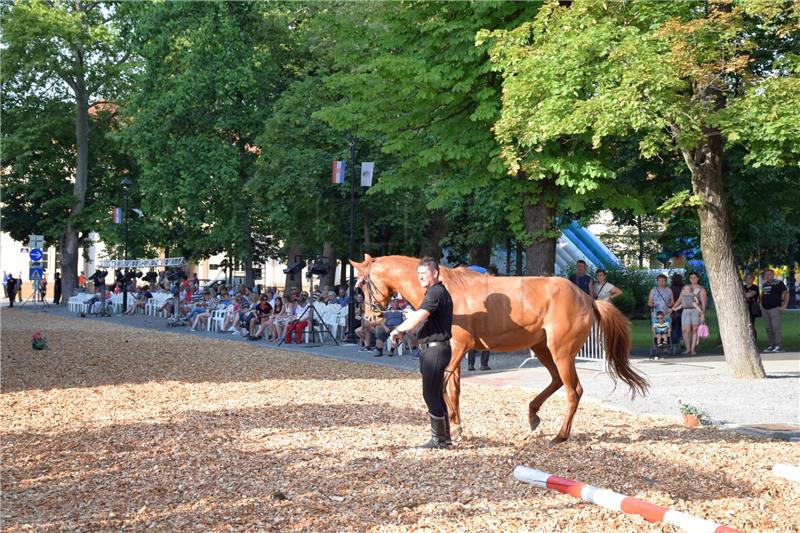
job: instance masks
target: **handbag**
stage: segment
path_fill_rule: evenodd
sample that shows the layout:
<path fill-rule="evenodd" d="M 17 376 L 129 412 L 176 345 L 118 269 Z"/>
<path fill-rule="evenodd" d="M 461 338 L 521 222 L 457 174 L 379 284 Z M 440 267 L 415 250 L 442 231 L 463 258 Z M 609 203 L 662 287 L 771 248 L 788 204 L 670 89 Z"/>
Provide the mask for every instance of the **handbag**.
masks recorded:
<path fill-rule="evenodd" d="M 709 337 L 710 334 L 708 326 L 704 323 L 701 323 L 698 328 L 697 333 L 698 338 L 703 339 Z"/>
<path fill-rule="evenodd" d="M 749 313 L 751 317 L 761 317 L 762 313 L 761 308 L 757 300 L 755 298 L 748 301 Z"/>

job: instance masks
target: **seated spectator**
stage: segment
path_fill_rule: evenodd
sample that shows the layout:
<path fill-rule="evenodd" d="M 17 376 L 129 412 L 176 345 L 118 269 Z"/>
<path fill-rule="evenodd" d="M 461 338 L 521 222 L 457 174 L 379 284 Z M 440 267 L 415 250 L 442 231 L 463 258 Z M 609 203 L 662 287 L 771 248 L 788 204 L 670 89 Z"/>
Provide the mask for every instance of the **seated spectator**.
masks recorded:
<path fill-rule="evenodd" d="M 260 339 L 263 332 L 262 325 L 266 326 L 272 312 L 272 307 L 269 302 L 269 296 L 265 294 L 260 297 L 260 301 L 254 310 L 254 314 L 248 325 L 248 339 L 254 341 Z"/>
<path fill-rule="evenodd" d="M 301 295 L 293 309 L 292 316 L 284 328 L 282 336 L 287 344 L 291 344 L 291 333 L 295 331 L 296 344 L 302 344 L 302 334 L 308 324 L 308 319 L 310 312 L 310 307 L 307 298 Z"/>
<path fill-rule="evenodd" d="M 388 338 L 391 331 L 397 326 L 401 324 L 404 320 L 403 312 L 399 307 L 400 301 L 398 297 L 394 295 L 390 301 L 390 309 L 384 313 L 384 321 L 377 326 L 377 336 L 375 357 L 379 357 L 383 356 L 383 350 L 385 342 Z M 394 355 L 395 348 L 393 345 L 388 354 L 390 357 Z"/>
<path fill-rule="evenodd" d="M 292 304 L 284 305 L 282 297 L 276 297 L 272 316 L 269 322 L 269 329 L 268 342 L 278 341 L 281 337 L 281 331 L 283 331 L 292 314 L 293 306 Z"/>
<path fill-rule="evenodd" d="M 203 300 L 195 305 L 184 318 L 184 319 L 189 321 L 191 325 L 190 328 L 191 331 L 196 331 L 196 326 L 198 323 L 197 317 L 203 314 L 206 321 L 210 315 L 210 311 L 214 310 L 219 303 L 219 300 L 213 296 L 210 290 L 205 289 L 202 294 Z"/>
<path fill-rule="evenodd" d="M 376 333 L 377 328 L 382 321 L 377 319 L 368 319 L 364 311 L 364 304 L 365 306 L 363 295 L 357 293 L 356 300 L 362 313 L 356 312 L 356 318 L 358 319 L 360 314 L 360 327 L 356 328 L 355 333 L 360 340 L 362 345 L 360 351 L 375 351 Z"/>
<path fill-rule="evenodd" d="M 343 307 L 347 306 L 349 301 L 349 295 L 345 286 L 339 286 L 339 296 L 335 299 L 335 303 Z"/>
<path fill-rule="evenodd" d="M 238 333 L 237 325 L 239 321 L 239 314 L 241 307 L 241 296 L 237 294 L 232 299 L 224 319 L 222 332 Z"/>
<path fill-rule="evenodd" d="M 152 298 L 152 294 L 149 290 L 149 286 L 147 285 L 138 288 L 134 296 L 134 301 L 133 305 L 129 306 L 125 313 L 127 315 L 133 315 L 139 309 L 143 310 L 149 299 Z"/>

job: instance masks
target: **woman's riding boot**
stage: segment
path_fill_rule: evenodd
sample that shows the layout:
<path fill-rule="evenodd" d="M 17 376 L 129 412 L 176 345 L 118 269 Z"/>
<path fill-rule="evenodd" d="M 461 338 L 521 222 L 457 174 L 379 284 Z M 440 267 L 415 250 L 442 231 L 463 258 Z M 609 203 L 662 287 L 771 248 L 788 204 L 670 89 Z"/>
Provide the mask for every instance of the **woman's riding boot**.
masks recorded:
<path fill-rule="evenodd" d="M 451 444 L 449 432 L 449 425 L 447 416 L 439 417 L 433 415 L 429 413 L 431 424 L 431 440 L 425 444 L 418 447 L 421 448 L 448 448 Z"/>

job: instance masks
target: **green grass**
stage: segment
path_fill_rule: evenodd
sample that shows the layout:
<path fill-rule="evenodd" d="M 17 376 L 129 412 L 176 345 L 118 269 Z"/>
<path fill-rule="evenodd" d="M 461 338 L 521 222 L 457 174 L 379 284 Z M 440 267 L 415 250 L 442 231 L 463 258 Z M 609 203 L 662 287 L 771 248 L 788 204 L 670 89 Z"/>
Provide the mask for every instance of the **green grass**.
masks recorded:
<path fill-rule="evenodd" d="M 800 311 L 786 311 L 781 314 L 782 336 L 782 349 L 789 351 L 800 351 Z M 709 310 L 706 314 L 706 320 L 711 334 L 709 338 L 702 341 L 698 347 L 698 353 L 722 353 L 716 310 Z M 649 320 L 633 320 L 632 325 L 632 340 L 634 351 L 645 351 L 650 349 L 652 342 L 652 332 Z M 756 321 L 756 326 L 759 348 L 764 349 L 767 345 L 767 335 L 764 325 L 763 318 L 759 317 Z"/>

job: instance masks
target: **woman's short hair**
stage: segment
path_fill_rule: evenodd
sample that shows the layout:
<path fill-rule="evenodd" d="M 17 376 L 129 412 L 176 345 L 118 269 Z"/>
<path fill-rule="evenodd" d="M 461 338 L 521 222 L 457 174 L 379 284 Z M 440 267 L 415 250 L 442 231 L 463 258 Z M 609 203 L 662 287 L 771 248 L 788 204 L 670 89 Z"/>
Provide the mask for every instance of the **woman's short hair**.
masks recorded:
<path fill-rule="evenodd" d="M 602 274 L 607 275 L 607 273 L 605 269 L 600 268 L 595 271 L 595 274 L 604 273 Z"/>
<path fill-rule="evenodd" d="M 659 279 L 664 279 L 665 281 L 667 280 L 667 276 L 663 273 L 661 273 L 656 276 L 657 281 Z"/>
<path fill-rule="evenodd" d="M 688 277 L 691 277 L 693 275 L 698 277 L 698 278 L 700 277 L 698 273 L 695 271 L 693 271 L 688 274 Z"/>

